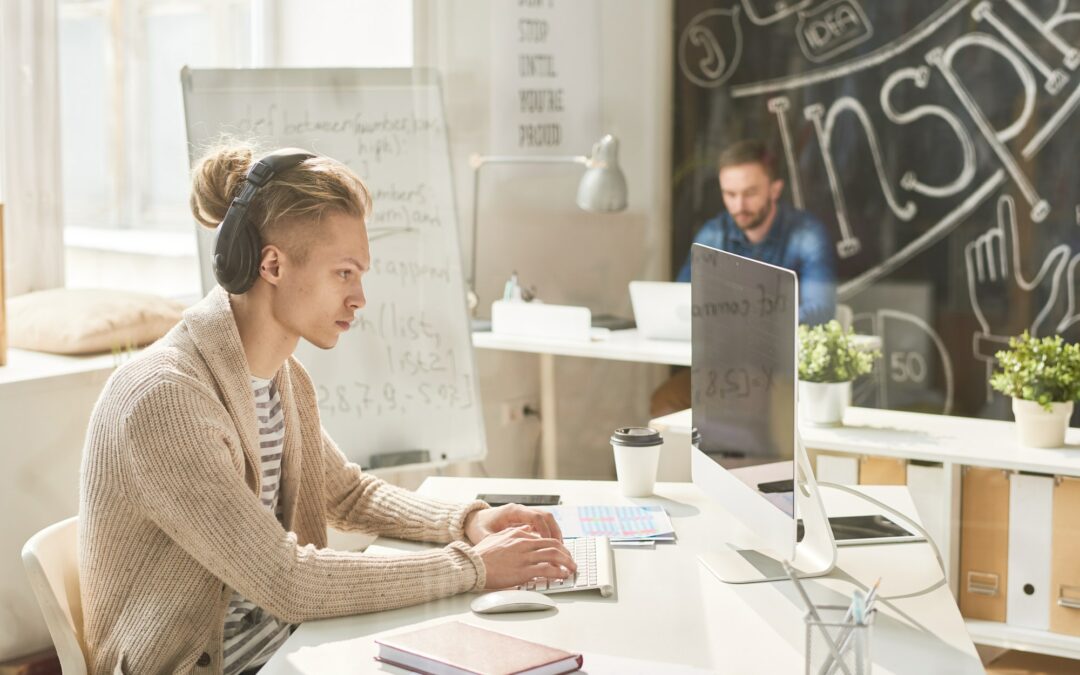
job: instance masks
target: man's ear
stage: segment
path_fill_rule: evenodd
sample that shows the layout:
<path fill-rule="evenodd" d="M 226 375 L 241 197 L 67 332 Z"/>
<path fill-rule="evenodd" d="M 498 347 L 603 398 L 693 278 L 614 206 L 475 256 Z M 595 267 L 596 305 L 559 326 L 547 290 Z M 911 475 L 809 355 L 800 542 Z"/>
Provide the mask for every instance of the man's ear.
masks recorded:
<path fill-rule="evenodd" d="M 282 274 L 282 266 L 284 254 L 277 246 L 271 245 L 267 245 L 262 248 L 260 264 L 259 276 L 272 285 L 276 285 L 280 282 Z"/>
<path fill-rule="evenodd" d="M 779 200 L 784 188 L 784 181 L 780 179 L 776 179 L 771 182 L 770 187 L 770 196 L 773 202 Z"/>

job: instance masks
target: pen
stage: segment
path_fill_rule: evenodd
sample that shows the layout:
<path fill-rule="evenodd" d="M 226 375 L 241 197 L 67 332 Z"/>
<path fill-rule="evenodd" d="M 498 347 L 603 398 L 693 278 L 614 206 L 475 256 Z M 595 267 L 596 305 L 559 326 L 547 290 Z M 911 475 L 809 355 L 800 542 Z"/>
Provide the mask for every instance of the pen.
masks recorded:
<path fill-rule="evenodd" d="M 807 608 L 808 612 L 816 621 L 820 622 L 821 618 L 801 583 L 796 572 L 789 564 L 786 560 L 781 561 L 784 571 L 791 579 L 793 584 Z"/>
<path fill-rule="evenodd" d="M 852 606 L 855 628 L 851 628 L 851 633 L 854 637 L 855 665 L 855 672 L 859 674 L 865 672 L 863 662 L 861 645 L 863 632 L 857 629 L 864 625 L 865 615 L 866 597 L 861 590 L 857 589 L 853 591 Z M 850 636 L 843 644 L 851 642 Z"/>
<path fill-rule="evenodd" d="M 854 623 L 858 625 L 862 624 L 864 620 L 865 601 L 865 596 L 861 590 L 856 589 L 853 593 L 851 606 Z"/>
<path fill-rule="evenodd" d="M 872 608 L 875 601 L 877 592 L 881 581 L 880 576 L 874 583 L 867 594 L 865 599 L 864 616 L 867 615 Z"/>
<path fill-rule="evenodd" d="M 796 572 L 785 559 L 781 563 L 785 572 L 791 579 L 795 588 L 802 599 L 807 608 L 808 613 L 818 625 L 819 630 L 823 631 L 826 643 L 831 654 L 830 658 L 836 663 L 840 663 L 840 655 L 836 645 L 829 636 L 828 632 L 822 624 L 822 620 L 799 578 Z M 841 663 L 841 666 L 847 673 L 847 669 Z M 805 648 L 809 648 L 808 644 Z"/>
<path fill-rule="evenodd" d="M 856 611 L 856 598 L 853 594 L 853 599 L 841 623 L 841 627 L 837 634 L 835 644 L 823 627 L 822 629 L 825 634 L 825 640 L 830 650 L 830 655 L 826 657 L 818 671 L 819 675 L 832 675 L 838 668 L 849 675 L 851 674 L 841 656 L 847 647 L 853 628 L 852 619 Z M 855 593 L 861 593 L 857 589 Z"/>
<path fill-rule="evenodd" d="M 849 624 L 853 619 L 855 626 L 864 625 L 876 599 L 876 595 L 881 582 L 880 576 L 872 585 L 865 595 L 860 590 L 856 589 L 853 594 L 853 601 L 842 623 Z M 854 631 L 854 626 L 846 626 L 838 637 L 839 646 L 837 651 L 841 653 L 846 649 Z M 842 667 L 837 656 L 835 662 L 826 661 L 821 672 L 829 674 L 835 671 L 838 664 Z M 861 645 L 857 645 L 856 660 L 860 663 L 862 658 Z M 864 632 L 855 634 L 858 639 L 863 639 Z M 857 673 L 862 666 L 857 663 Z"/>
<path fill-rule="evenodd" d="M 871 587 L 870 591 L 863 597 L 861 590 L 856 589 L 854 593 L 859 595 L 863 600 L 862 608 L 864 614 L 869 609 L 869 605 L 875 600 L 877 590 L 881 581 L 880 576 Z M 855 617 L 855 596 L 853 593 L 853 601 L 843 619 L 843 623 L 850 623 Z M 856 624 L 861 622 L 856 620 Z"/>

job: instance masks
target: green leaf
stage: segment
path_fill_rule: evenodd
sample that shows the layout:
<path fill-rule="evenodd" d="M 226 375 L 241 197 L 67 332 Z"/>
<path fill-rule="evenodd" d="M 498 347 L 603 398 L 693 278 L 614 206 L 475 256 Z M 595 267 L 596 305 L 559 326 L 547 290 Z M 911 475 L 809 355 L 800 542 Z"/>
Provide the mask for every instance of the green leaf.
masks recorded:
<path fill-rule="evenodd" d="M 1011 397 L 1037 402 L 1049 412 L 1052 402 L 1064 402 L 1080 400 L 1080 345 L 1065 343 L 1061 336 L 1049 336 L 1042 338 L 1033 338 L 1026 330 L 1022 335 L 1009 338 L 1009 349 L 996 352 L 998 364 L 990 379 L 991 388 Z"/>
<path fill-rule="evenodd" d="M 825 324 L 814 326 L 800 325 L 798 330 L 799 340 L 799 378 L 804 381 L 815 382 L 843 382 L 852 380 L 871 371 L 875 359 L 881 356 L 878 350 L 869 351 L 858 348 L 854 342 L 852 329 L 844 331 L 837 321 L 833 320 Z"/>

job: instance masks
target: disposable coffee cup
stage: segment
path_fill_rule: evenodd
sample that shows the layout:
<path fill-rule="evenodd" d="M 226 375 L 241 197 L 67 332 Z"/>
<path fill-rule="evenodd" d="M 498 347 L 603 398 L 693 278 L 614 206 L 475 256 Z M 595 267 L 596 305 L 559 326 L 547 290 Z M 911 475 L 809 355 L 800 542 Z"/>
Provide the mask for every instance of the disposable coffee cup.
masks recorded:
<path fill-rule="evenodd" d="M 657 430 L 646 427 L 626 427 L 616 429 L 611 438 L 611 443 L 614 453 L 618 483 L 623 496 L 636 497 L 652 495 L 656 476 L 660 452 L 663 442 L 662 436 Z"/>

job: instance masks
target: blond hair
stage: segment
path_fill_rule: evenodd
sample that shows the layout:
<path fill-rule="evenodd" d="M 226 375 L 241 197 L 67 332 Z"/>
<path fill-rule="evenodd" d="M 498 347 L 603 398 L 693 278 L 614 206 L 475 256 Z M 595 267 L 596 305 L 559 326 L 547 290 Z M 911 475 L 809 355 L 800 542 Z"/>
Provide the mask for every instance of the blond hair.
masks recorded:
<path fill-rule="evenodd" d="M 364 220 L 371 209 L 371 196 L 365 184 L 348 166 L 328 157 L 319 156 L 305 160 L 296 166 L 279 174 L 258 192 L 247 210 L 248 220 L 257 227 L 263 244 L 273 244 L 281 247 L 302 262 L 307 253 L 314 229 L 324 214 L 330 211 L 338 211 Z M 215 229 L 223 219 L 232 201 L 239 194 L 248 171 L 262 154 L 251 143 L 227 141 L 207 150 L 193 170 L 190 207 L 195 219 L 206 228 Z"/>

